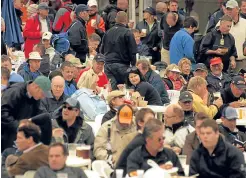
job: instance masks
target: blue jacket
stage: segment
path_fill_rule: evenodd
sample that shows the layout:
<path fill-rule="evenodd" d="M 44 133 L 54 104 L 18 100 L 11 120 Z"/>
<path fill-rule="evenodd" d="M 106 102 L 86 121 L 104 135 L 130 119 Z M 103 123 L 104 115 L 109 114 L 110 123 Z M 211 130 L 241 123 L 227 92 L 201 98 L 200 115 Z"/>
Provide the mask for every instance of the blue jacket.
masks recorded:
<path fill-rule="evenodd" d="M 73 80 L 69 82 L 67 81 L 65 81 L 65 85 L 64 94 L 68 96 L 71 96 L 74 92 L 75 94 L 76 89 L 77 90 L 76 84 Z"/>
<path fill-rule="evenodd" d="M 22 76 L 25 82 L 32 80 L 34 80 L 39 76 L 43 75 L 40 71 L 32 72 L 30 71 L 29 64 L 27 63 L 25 63 L 23 67 L 23 69 L 22 69 L 17 73 Z"/>
<path fill-rule="evenodd" d="M 193 51 L 194 41 L 188 32 L 183 28 L 176 32 L 171 41 L 170 46 L 170 63 L 179 64 L 177 63 L 181 60 L 180 59 L 185 57 L 191 60 L 191 62 L 195 64 L 194 55 Z"/>

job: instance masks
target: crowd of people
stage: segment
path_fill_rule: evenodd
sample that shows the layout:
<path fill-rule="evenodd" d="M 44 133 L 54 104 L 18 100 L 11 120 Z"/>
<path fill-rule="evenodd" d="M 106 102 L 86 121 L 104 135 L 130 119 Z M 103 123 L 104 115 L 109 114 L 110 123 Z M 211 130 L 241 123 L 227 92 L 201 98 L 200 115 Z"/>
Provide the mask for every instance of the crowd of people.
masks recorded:
<path fill-rule="evenodd" d="M 185 176 L 184 166 L 179 159 L 179 155 L 186 155 L 186 162 L 189 166 L 189 175 L 196 175 L 200 178 L 236 178 L 244 178 L 246 174 L 245 160 L 243 154 L 246 150 L 246 128 L 236 126 L 237 119 L 246 119 L 238 110 L 242 107 L 246 108 L 246 0 L 241 0 L 240 4 L 235 0 L 225 0 L 219 10 L 210 16 L 204 35 L 198 35 L 200 25 L 198 14 L 193 11 L 194 0 L 186 1 L 187 8 L 182 11 L 177 0 L 159 0 L 155 7 L 144 8 L 142 21 L 134 22 L 128 18 L 128 0 L 120 0 L 99 10 L 97 0 L 89 0 L 87 4 L 73 4 L 71 0 L 14 0 L 10 7 L 14 9 L 14 17 L 18 19 L 18 27 L 24 40 L 23 44 L 15 43 L 10 46 L 5 44 L 4 34 L 12 29 L 5 24 L 6 18 L 1 20 L 1 133 L 2 177 L 12 177 L 22 175 L 31 170 L 36 171 L 34 178 L 56 177 L 60 173 L 70 177 L 87 178 L 83 169 L 67 166 L 66 161 L 69 155 L 67 144 L 73 143 L 82 145 L 90 145 L 90 160 L 103 160 L 112 168 L 107 172 L 109 177 L 116 177 L 116 170 L 122 169 L 124 176 L 136 177 L 139 170 L 148 171 L 151 167 L 149 163 L 150 159 L 163 169 L 178 168 L 177 175 Z M 97 134 L 88 122 L 97 118 L 96 114 L 100 110 L 103 114 L 101 124 Z M 157 118 L 156 113 L 147 107 L 138 107 L 140 102 L 156 106 L 163 106 L 162 116 Z M 168 94 L 171 89 L 181 93 L 175 102 Z"/>

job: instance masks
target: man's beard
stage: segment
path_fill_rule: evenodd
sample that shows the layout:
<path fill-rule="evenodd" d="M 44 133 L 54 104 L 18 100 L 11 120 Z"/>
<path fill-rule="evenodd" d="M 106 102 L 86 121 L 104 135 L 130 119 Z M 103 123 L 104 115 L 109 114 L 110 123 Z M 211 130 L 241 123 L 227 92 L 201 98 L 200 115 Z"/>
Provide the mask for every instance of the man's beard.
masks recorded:
<path fill-rule="evenodd" d="M 96 12 L 94 13 L 89 15 L 89 17 L 94 17 L 97 13 Z"/>

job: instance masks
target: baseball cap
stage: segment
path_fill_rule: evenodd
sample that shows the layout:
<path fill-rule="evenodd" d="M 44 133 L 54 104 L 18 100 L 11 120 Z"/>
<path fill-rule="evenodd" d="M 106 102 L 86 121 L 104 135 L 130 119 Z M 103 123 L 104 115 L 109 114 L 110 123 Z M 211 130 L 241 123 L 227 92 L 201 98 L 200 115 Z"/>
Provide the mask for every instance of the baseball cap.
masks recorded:
<path fill-rule="evenodd" d="M 87 4 L 89 7 L 96 6 L 98 6 L 98 4 L 96 0 L 89 0 Z"/>
<path fill-rule="evenodd" d="M 231 120 L 238 119 L 238 114 L 235 108 L 233 108 L 229 106 L 225 108 L 224 109 L 222 113 L 222 117 L 226 119 Z"/>
<path fill-rule="evenodd" d="M 38 10 L 43 9 L 48 10 L 49 8 L 49 6 L 45 3 L 40 3 L 38 6 Z"/>
<path fill-rule="evenodd" d="M 246 89 L 246 83 L 243 77 L 239 76 L 235 76 L 234 78 L 233 76 L 232 82 L 235 86 L 236 85 L 237 88 L 242 89 Z"/>
<path fill-rule="evenodd" d="M 100 62 L 105 62 L 106 57 L 102 54 L 97 54 L 94 58 L 95 61 Z"/>
<path fill-rule="evenodd" d="M 220 63 L 222 63 L 222 59 L 219 57 L 215 57 L 211 59 L 210 60 L 210 65 L 222 64 Z"/>
<path fill-rule="evenodd" d="M 118 115 L 119 122 L 122 124 L 130 124 L 132 122 L 133 116 L 133 110 L 129 107 L 131 106 L 126 105 L 122 107 L 118 112 L 119 112 Z"/>
<path fill-rule="evenodd" d="M 200 70 L 207 71 L 208 71 L 208 70 L 205 64 L 201 63 L 197 63 L 195 66 L 194 71 Z"/>
<path fill-rule="evenodd" d="M 74 108 L 80 109 L 80 105 L 79 101 L 73 98 L 67 98 L 65 102 L 62 104 L 67 104 Z"/>
<path fill-rule="evenodd" d="M 49 79 L 47 77 L 43 76 L 39 76 L 32 82 L 38 85 L 43 91 L 46 97 L 49 98 L 53 98 L 53 97 L 50 90 L 51 90 L 51 83 Z"/>
<path fill-rule="evenodd" d="M 73 58 L 68 61 L 70 62 L 76 67 L 80 67 L 78 68 L 84 67 L 86 66 L 82 65 L 79 58 Z"/>
<path fill-rule="evenodd" d="M 156 15 L 156 10 L 152 7 L 148 6 L 150 7 L 148 7 L 142 12 L 147 12 L 152 15 Z"/>
<path fill-rule="evenodd" d="M 111 92 L 110 92 L 108 96 L 107 97 L 107 101 L 109 102 L 113 99 L 120 96 L 125 96 L 124 92 L 123 92 L 119 90 L 115 90 Z"/>
<path fill-rule="evenodd" d="M 230 8 L 233 9 L 234 8 L 239 7 L 238 4 L 239 3 L 235 0 L 229 0 L 226 4 L 226 8 Z"/>
<path fill-rule="evenodd" d="M 45 40 L 50 40 L 52 36 L 52 33 L 50 32 L 44 32 L 42 36 L 42 40 L 47 39 Z"/>
<path fill-rule="evenodd" d="M 180 92 L 179 101 L 182 102 L 192 102 L 193 100 L 193 98 L 191 94 L 189 93 L 191 92 L 185 91 L 181 93 Z"/>
<path fill-rule="evenodd" d="M 88 11 L 89 10 L 88 6 L 83 4 L 80 4 L 76 7 L 75 12 L 77 14 L 78 14 L 83 11 Z"/>
<path fill-rule="evenodd" d="M 29 54 L 29 58 L 27 59 L 31 60 L 29 59 L 36 60 L 42 60 L 42 59 L 39 53 L 37 52 L 32 52 L 30 53 Z"/>

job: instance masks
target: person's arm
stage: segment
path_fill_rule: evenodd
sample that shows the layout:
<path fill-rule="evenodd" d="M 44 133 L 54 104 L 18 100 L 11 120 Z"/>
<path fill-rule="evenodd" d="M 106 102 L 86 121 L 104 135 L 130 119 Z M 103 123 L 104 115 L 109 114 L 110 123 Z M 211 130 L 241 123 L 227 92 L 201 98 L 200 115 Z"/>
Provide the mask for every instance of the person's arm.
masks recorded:
<path fill-rule="evenodd" d="M 42 32 L 38 31 L 39 30 L 33 31 L 32 32 L 33 27 L 34 23 L 33 25 L 34 20 L 33 18 L 29 18 L 26 23 L 25 27 L 23 31 L 23 35 L 25 38 L 36 39 L 41 39 L 42 35 Z"/>
<path fill-rule="evenodd" d="M 208 55 L 216 54 L 217 55 L 222 55 L 222 54 L 219 49 L 214 50 L 212 49 L 211 48 L 213 44 L 212 44 L 214 40 L 213 38 L 216 38 L 212 36 L 214 35 L 212 33 L 214 32 L 209 32 L 202 40 L 200 48 L 200 53 Z"/>
<path fill-rule="evenodd" d="M 63 16 L 67 11 L 67 9 L 65 8 L 61 8 L 57 11 L 54 22 L 53 23 L 53 31 L 57 32 L 58 33 L 61 31 L 64 24 L 63 20 Z"/>
<path fill-rule="evenodd" d="M 132 173 L 140 169 L 141 169 L 140 164 L 144 161 L 142 157 L 139 155 L 141 150 L 141 149 L 138 148 L 133 151 L 131 153 L 128 157 L 127 160 L 127 173 L 130 177 Z"/>
<path fill-rule="evenodd" d="M 77 27 L 78 24 L 74 24 L 69 30 L 69 37 L 68 35 L 69 41 L 70 43 L 72 48 L 75 52 L 82 53 L 87 53 L 88 51 L 88 43 L 86 37 L 86 33 L 85 35 L 83 29 Z M 76 23 L 75 21 L 74 23 Z"/>
<path fill-rule="evenodd" d="M 187 135 L 185 141 L 184 146 L 182 152 L 183 155 L 187 155 L 186 161 L 186 165 L 187 163 L 189 166 L 191 157 L 193 151 L 194 151 L 192 147 L 193 142 L 190 138 L 189 140 L 190 135 L 191 134 Z"/>
<path fill-rule="evenodd" d="M 10 177 L 18 175 L 23 175 L 27 170 L 28 172 L 29 166 L 28 162 L 21 157 L 19 157 L 16 163 L 8 167 L 7 168 L 8 173 L 10 176 Z"/>
<path fill-rule="evenodd" d="M 125 36 L 126 44 L 130 45 L 128 47 L 128 55 L 130 59 L 132 67 L 133 66 L 137 65 L 136 64 L 136 59 L 137 47 L 136 42 L 134 36 L 130 30 L 129 30 Z"/>
<path fill-rule="evenodd" d="M 229 156 L 228 160 L 230 160 L 228 167 L 229 167 L 229 173 L 228 178 L 241 178 L 245 177 L 245 171 L 244 173 L 241 169 L 242 164 L 245 168 L 245 163 L 244 156 L 242 152 L 243 151 L 237 150 L 234 152 L 227 153 L 231 155 Z"/>
<path fill-rule="evenodd" d="M 191 158 L 189 168 L 189 176 L 196 175 L 194 174 L 198 174 L 200 173 L 198 167 L 200 159 L 199 161 L 199 155 L 195 152 L 193 152 Z"/>
<path fill-rule="evenodd" d="M 45 173 L 45 171 L 43 167 L 42 167 L 40 168 L 39 168 L 36 172 L 34 176 L 34 178 L 46 178 Z"/>
<path fill-rule="evenodd" d="M 194 54 L 193 50 L 194 46 L 194 40 L 191 38 L 186 37 L 188 38 L 184 39 L 184 41 L 182 41 L 184 49 L 184 53 L 185 57 L 187 57 L 191 62 L 195 64 L 196 62 L 194 58 Z"/>

